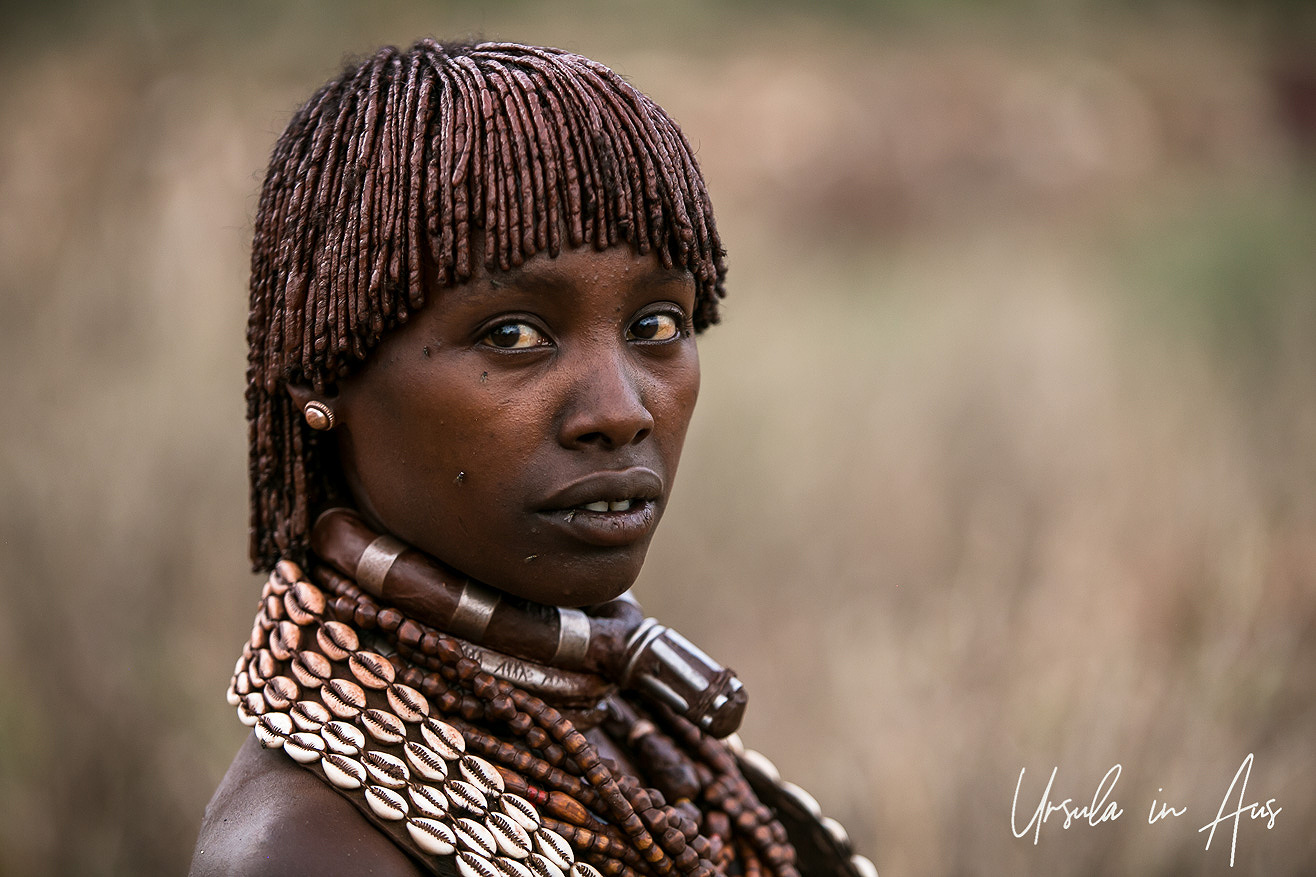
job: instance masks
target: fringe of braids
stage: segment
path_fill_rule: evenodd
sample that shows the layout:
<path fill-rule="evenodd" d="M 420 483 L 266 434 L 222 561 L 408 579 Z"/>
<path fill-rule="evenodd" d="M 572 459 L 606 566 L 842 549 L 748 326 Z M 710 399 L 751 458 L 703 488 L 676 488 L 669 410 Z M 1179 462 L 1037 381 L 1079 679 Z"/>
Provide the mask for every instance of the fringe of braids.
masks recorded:
<path fill-rule="evenodd" d="M 257 212 L 252 255 L 247 403 L 250 427 L 251 555 L 256 569 L 269 569 L 281 557 L 304 558 L 311 512 L 344 496 L 331 443 L 307 428 L 285 389 L 290 382 L 323 389 L 355 370 L 386 335 L 426 303 L 427 289 L 461 284 L 479 269 L 508 270 L 535 254 L 589 245 L 601 249 L 625 243 L 641 254 L 656 252 L 664 266 L 688 268 L 696 283 L 695 329 L 718 322 L 718 301 L 724 294 L 725 262 L 704 182 L 687 139 L 664 111 L 605 66 L 561 50 L 502 43 L 442 44 L 426 39 L 405 52 L 387 47 L 324 86 L 296 113 L 274 150 Z"/>

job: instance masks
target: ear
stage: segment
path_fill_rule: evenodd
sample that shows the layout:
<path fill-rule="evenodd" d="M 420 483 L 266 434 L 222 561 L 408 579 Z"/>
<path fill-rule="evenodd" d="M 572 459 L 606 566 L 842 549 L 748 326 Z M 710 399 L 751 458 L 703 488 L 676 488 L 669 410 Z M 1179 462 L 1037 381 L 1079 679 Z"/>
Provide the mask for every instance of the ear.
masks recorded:
<path fill-rule="evenodd" d="M 304 409 L 309 401 L 316 400 L 328 403 L 336 394 L 327 392 L 323 393 L 315 391 L 311 386 L 290 383 L 286 385 L 287 391 L 294 404 L 300 409 Z"/>

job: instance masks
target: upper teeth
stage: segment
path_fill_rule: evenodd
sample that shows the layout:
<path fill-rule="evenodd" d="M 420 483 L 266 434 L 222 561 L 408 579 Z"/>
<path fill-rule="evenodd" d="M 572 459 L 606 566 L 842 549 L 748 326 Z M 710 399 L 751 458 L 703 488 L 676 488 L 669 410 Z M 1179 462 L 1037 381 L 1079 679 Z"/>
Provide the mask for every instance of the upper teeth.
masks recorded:
<path fill-rule="evenodd" d="M 583 507 L 586 510 L 596 512 L 606 512 L 611 511 L 616 512 L 629 511 L 632 502 L 629 498 L 623 500 L 607 501 L 601 500 L 585 504 Z"/>

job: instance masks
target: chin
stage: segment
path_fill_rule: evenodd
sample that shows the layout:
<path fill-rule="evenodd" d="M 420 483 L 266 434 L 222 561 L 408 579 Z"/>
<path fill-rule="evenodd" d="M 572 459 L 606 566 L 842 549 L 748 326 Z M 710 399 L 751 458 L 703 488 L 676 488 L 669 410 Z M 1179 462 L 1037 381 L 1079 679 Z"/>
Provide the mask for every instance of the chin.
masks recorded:
<path fill-rule="evenodd" d="M 628 558 L 622 563 L 616 559 L 603 563 L 590 563 L 583 566 L 577 562 L 566 564 L 544 562 L 535 575 L 530 569 L 525 570 L 530 575 L 521 575 L 500 589 L 511 595 L 538 603 L 576 608 L 610 601 L 625 593 L 632 585 L 638 576 L 644 557 L 642 552 L 638 559 Z M 526 565 L 532 568 L 538 558 Z"/>

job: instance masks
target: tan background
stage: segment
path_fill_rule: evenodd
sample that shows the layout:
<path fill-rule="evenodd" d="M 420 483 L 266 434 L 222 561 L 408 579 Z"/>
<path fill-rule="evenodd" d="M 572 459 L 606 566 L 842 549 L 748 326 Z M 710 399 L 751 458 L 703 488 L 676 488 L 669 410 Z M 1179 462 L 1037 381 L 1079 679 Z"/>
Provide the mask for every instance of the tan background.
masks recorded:
<path fill-rule="evenodd" d="M 428 34 L 512 38 L 579 49 L 628 75 L 678 117 L 699 149 L 732 263 L 726 322 L 701 340 L 706 385 L 674 502 L 638 588 L 647 606 L 741 672 L 752 695 L 744 736 L 844 821 L 883 874 L 1228 874 L 1228 825 L 1206 853 L 1202 834 L 1245 755 L 1257 754 L 1245 803 L 1276 797 L 1277 825 L 1243 824 L 1233 874 L 1299 874 L 1316 859 L 1316 262 L 1311 27 L 1293 5 L 1187 4 L 1022 3 L 824 4 L 806 16 L 785 3 L 608 3 L 460 5 L 427 2 L 172 4 L 144 1 L 5 11 L 0 69 L 0 359 L 0 874 L 172 874 L 185 870 L 201 810 L 243 734 L 222 694 L 255 605 L 256 580 L 247 573 L 243 404 L 245 278 L 251 219 L 269 148 L 293 109 L 351 53 Z M 1057 798 L 1085 799 L 1116 762 L 1121 820 L 1064 831 L 1053 817 L 1037 846 L 1011 836 L 1010 803 L 1022 767 L 1029 813 L 1054 765 Z M 1185 817 L 1147 825 L 1151 797 L 1190 807 Z"/>

